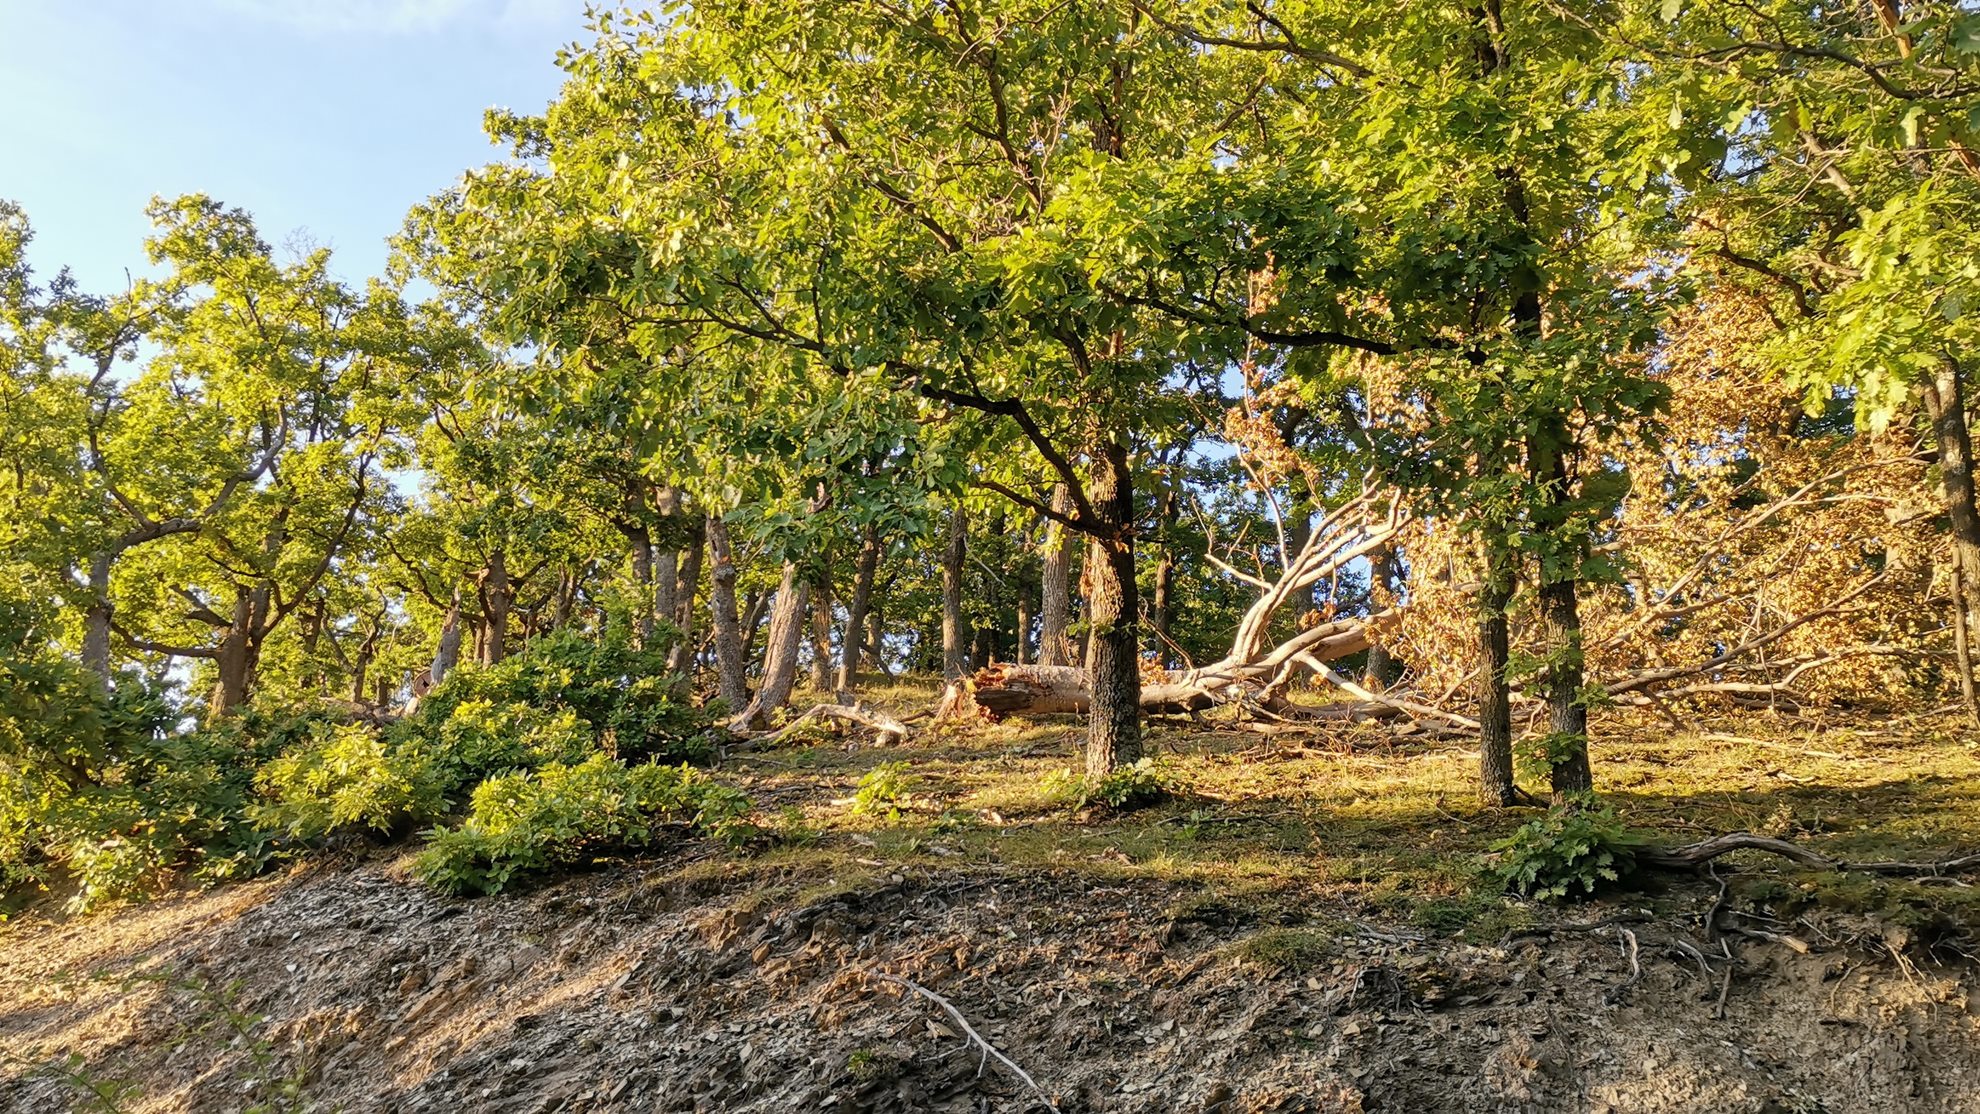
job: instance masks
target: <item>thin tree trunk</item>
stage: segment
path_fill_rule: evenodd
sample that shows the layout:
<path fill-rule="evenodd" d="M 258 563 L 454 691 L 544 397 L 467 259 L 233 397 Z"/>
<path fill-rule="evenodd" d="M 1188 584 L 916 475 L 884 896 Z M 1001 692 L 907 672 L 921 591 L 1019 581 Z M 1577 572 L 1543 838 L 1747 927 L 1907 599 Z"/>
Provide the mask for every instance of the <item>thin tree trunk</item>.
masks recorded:
<path fill-rule="evenodd" d="M 1970 647 L 1980 595 L 1980 507 L 1976 506 L 1972 437 L 1965 409 L 1963 374 L 1958 362 L 1946 357 L 1933 380 L 1925 385 L 1923 393 L 1937 443 L 1941 483 L 1951 528 L 1954 566 L 1954 605 L 1960 637 Z M 1960 663 L 1962 694 L 1966 694 L 1974 684 L 1970 662 Z M 1969 697 L 1969 714 L 1980 716 Z"/>
<path fill-rule="evenodd" d="M 876 525 L 868 524 L 863 532 L 861 549 L 857 560 L 852 594 L 848 602 L 848 613 L 842 635 L 841 661 L 836 685 L 839 695 L 849 695 L 857 690 L 857 678 L 862 656 L 862 642 L 869 614 L 878 615 L 870 611 L 873 585 L 879 562 L 881 546 Z"/>
<path fill-rule="evenodd" d="M 1481 794 L 1487 806 L 1506 807 L 1518 800 L 1513 764 L 1510 694 L 1507 672 L 1509 657 L 1509 635 L 1507 611 L 1513 591 L 1513 558 L 1491 545 L 1485 583 L 1480 592 L 1479 617 L 1480 662 L 1477 717 L 1480 722 L 1480 756 Z"/>
<path fill-rule="evenodd" d="M 1547 751 L 1550 764 L 1550 784 L 1555 804 L 1565 804 L 1576 795 L 1592 791 L 1592 776 L 1588 747 L 1588 716 L 1581 692 L 1583 677 L 1583 637 L 1578 614 L 1577 579 L 1564 577 L 1542 585 L 1539 590 L 1539 606 L 1549 649 L 1549 662 L 1544 681 L 1550 724 L 1550 736 Z"/>
<path fill-rule="evenodd" d="M 799 578 L 796 563 L 786 562 L 773 609 L 765 653 L 762 687 L 741 719 L 751 731 L 769 728 L 772 712 L 786 705 L 794 687 L 806 603 L 807 587 Z"/>
<path fill-rule="evenodd" d="M 1370 555 L 1369 594 L 1368 610 L 1371 615 L 1378 614 L 1392 606 L 1394 602 L 1395 555 L 1394 546 L 1385 545 Z M 1396 681 L 1398 664 L 1388 650 L 1378 642 L 1369 648 L 1364 667 L 1363 685 L 1373 691 L 1382 692 Z"/>
<path fill-rule="evenodd" d="M 953 682 L 968 671 L 963 616 L 963 577 L 966 554 L 967 523 L 962 508 L 958 507 L 952 512 L 948 541 L 942 567 L 942 628 L 943 672 L 945 680 Z"/>
<path fill-rule="evenodd" d="M 692 665 L 690 658 L 694 651 L 696 622 L 696 601 L 707 542 L 707 525 L 705 519 L 696 519 L 690 532 L 689 545 L 680 566 L 679 582 L 675 602 L 673 620 L 680 633 L 680 638 L 669 651 L 668 665 L 669 671 L 686 676 Z"/>
<path fill-rule="evenodd" d="M 1093 461 L 1092 502 L 1106 536 L 1091 539 L 1088 548 L 1087 611 L 1092 630 L 1088 671 L 1091 699 L 1086 765 L 1089 777 L 1098 778 L 1141 758 L 1138 610 L 1133 527 L 1132 478 L 1128 470 L 1126 446 L 1117 442 L 1106 445 Z"/>
<path fill-rule="evenodd" d="M 1041 564 L 1041 596 L 1038 665 L 1069 665 L 1067 635 L 1070 619 L 1070 577 L 1075 541 L 1070 532 L 1061 524 L 1053 522 L 1048 524 Z M 1070 514 L 1072 507 L 1069 489 L 1062 483 L 1054 486 L 1051 506 L 1057 513 Z"/>
<path fill-rule="evenodd" d="M 653 592 L 654 572 L 654 551 L 650 532 L 642 525 L 625 530 L 631 542 L 633 575 L 637 589 L 636 598 L 643 600 L 650 598 Z M 635 629 L 637 644 L 643 648 L 650 648 L 654 633 L 654 615 L 643 606 L 636 610 Z"/>
<path fill-rule="evenodd" d="M 809 608 L 812 658 L 811 663 L 811 681 L 813 690 L 821 695 L 832 690 L 833 675 L 831 645 L 831 632 L 833 616 L 833 594 L 829 579 L 821 574 L 811 585 Z"/>
<path fill-rule="evenodd" d="M 457 588 L 444 619 L 434 658 L 429 673 L 429 690 L 438 687 L 459 661 L 462 638 L 462 615 L 460 594 Z"/>
<path fill-rule="evenodd" d="M 1033 619 L 1031 612 L 1029 585 L 1020 584 L 1016 604 L 1016 636 L 1014 652 L 1015 662 L 1020 665 L 1031 664 L 1030 635 Z"/>
<path fill-rule="evenodd" d="M 774 597 L 774 591 L 758 590 L 750 594 L 744 609 L 741 628 L 742 642 L 746 662 L 756 659 L 755 645 L 763 624 L 767 606 Z"/>
<path fill-rule="evenodd" d="M 868 612 L 865 657 L 872 667 L 891 680 L 892 676 L 885 656 L 884 635 L 885 631 L 883 614 L 876 608 Z"/>
<path fill-rule="evenodd" d="M 1173 484 L 1165 477 L 1162 481 L 1156 504 L 1157 553 L 1150 618 L 1154 637 L 1152 643 L 1161 660 L 1168 659 L 1167 644 L 1174 619 L 1172 595 L 1175 567 L 1173 548 L 1174 523 L 1178 512 L 1179 500 Z"/>
<path fill-rule="evenodd" d="M 1976 690 L 1969 624 L 1966 620 L 1968 593 L 1974 589 L 1967 585 L 1956 560 L 1951 569 L 1953 614 L 1952 619 L 1955 647 L 1955 658 L 1961 694 L 1969 724 L 1980 729 L 1980 694 L 1976 694 Z"/>
<path fill-rule="evenodd" d="M 745 709 L 749 699 L 746 677 L 746 663 L 736 597 L 737 571 L 733 562 L 726 520 L 717 514 L 709 514 L 705 526 L 711 561 L 711 596 L 710 609 L 720 697 L 732 713 Z"/>
<path fill-rule="evenodd" d="M 669 623 L 674 623 L 678 590 L 679 558 L 675 543 L 680 531 L 679 526 L 681 501 L 679 490 L 668 484 L 655 488 L 655 499 L 663 526 L 655 545 L 651 606 L 653 615 Z"/>

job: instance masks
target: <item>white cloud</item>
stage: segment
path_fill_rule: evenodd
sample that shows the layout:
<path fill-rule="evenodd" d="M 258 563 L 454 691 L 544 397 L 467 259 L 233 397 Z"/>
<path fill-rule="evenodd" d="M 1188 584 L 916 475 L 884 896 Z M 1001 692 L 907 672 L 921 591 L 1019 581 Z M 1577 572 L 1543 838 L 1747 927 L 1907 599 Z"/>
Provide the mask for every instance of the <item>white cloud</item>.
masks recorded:
<path fill-rule="evenodd" d="M 236 15 L 310 32 L 408 34 L 430 33 L 470 23 L 507 29 L 520 29 L 574 23 L 583 8 L 583 0 L 215 0 L 221 9 Z"/>

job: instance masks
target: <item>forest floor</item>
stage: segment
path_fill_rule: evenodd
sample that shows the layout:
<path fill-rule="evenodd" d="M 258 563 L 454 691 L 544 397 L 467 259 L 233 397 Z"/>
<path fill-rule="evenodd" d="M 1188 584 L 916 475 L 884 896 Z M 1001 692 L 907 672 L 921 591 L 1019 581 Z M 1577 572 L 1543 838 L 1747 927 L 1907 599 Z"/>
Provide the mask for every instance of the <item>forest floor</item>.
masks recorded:
<path fill-rule="evenodd" d="M 1369 729 L 1265 738 L 1208 724 L 1159 725 L 1149 740 L 1174 799 L 1123 815 L 1074 811 L 1052 775 L 1077 764 L 1081 731 L 1071 720 L 970 726 L 885 749 L 831 738 L 730 755 L 718 772 L 751 793 L 772 836 L 736 850 L 698 839 L 489 899 L 447 899 L 409 880 L 406 847 L 352 848 L 268 877 L 79 919 L 32 912 L 0 928 L 0 1110 L 779 1111 L 1243 1111 L 1980 1111 L 1980 891 L 1955 878 L 1908 881 L 1812 872 L 1751 852 L 1595 901 L 1549 906 L 1508 900 L 1479 882 L 1480 856 L 1537 810 L 1486 811 L 1474 803 L 1474 755 L 1461 741 L 1411 740 Z M 1980 742 L 1950 717 L 1901 721 L 1747 713 L 1675 728 L 1612 714 L 1598 723 L 1597 788 L 1632 823 L 1676 844 L 1735 829 L 1785 837 L 1836 858 L 1936 860 L 1980 849 Z M 877 694 L 900 707 L 925 706 L 928 690 L 909 686 Z M 1035 1081 L 1036 1089 L 965 1035 L 965 1024 Z"/>

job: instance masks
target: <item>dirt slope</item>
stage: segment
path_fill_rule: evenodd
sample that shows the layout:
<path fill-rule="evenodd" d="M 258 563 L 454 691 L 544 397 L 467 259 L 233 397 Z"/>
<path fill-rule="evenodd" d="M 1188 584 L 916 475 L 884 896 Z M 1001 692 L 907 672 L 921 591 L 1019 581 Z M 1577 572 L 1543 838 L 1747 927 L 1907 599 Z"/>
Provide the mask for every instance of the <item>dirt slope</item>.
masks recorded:
<path fill-rule="evenodd" d="M 1748 948 L 1717 1020 L 1719 984 L 1645 946 L 1633 986 L 1624 936 L 1600 931 L 1484 948 L 1348 924 L 1328 931 L 1263 927 L 1173 885 L 966 872 L 806 879 L 795 894 L 774 865 L 712 858 L 699 864 L 626 864 L 524 895 L 466 902 L 437 897 L 401 879 L 399 865 L 375 861 L 179 897 L 116 915 L 69 922 L 31 921 L 0 930 L 0 1110 L 90 1109 L 80 1085 L 127 1078 L 140 1089 L 110 1106 L 129 1111 L 280 1109 L 367 1111 L 1013 1111 L 1044 1108 L 1012 1074 L 967 1045 L 937 1007 L 864 973 L 890 971 L 943 995 L 1069 1111 L 1980 1111 L 1980 995 L 1973 970 L 1765 945 Z"/>

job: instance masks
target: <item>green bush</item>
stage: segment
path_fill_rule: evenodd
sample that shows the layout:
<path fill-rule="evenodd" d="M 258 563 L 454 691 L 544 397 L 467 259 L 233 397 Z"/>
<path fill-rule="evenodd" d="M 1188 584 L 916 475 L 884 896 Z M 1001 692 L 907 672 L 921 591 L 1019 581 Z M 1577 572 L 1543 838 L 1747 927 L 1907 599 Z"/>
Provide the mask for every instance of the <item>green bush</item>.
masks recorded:
<path fill-rule="evenodd" d="M 879 815 L 891 822 L 900 820 L 903 805 L 910 794 L 916 779 L 909 771 L 909 764 L 904 761 L 892 761 L 877 765 L 860 778 L 849 811 L 855 815 Z"/>
<path fill-rule="evenodd" d="M 577 764 L 552 763 L 538 770 L 491 777 L 474 790 L 470 814 L 457 828 L 435 828 L 416 864 L 418 877 L 439 889 L 459 894 L 500 892 L 516 877 L 578 863 L 593 854 L 650 845 L 668 825 L 683 825 L 729 839 L 741 835 L 750 804 L 742 794 L 689 767 L 646 764 L 630 766 L 601 754 Z"/>
<path fill-rule="evenodd" d="M 407 821 L 437 817 L 444 809 L 443 773 L 419 747 L 392 747 L 378 730 L 363 724 L 325 726 L 309 740 L 265 764 L 256 776 L 256 786 L 266 800 L 250 807 L 247 816 L 259 829 L 303 841 L 315 841 L 334 831 L 359 828 L 385 834 Z"/>
<path fill-rule="evenodd" d="M 483 716 L 465 707 L 477 704 L 494 711 L 496 720 L 518 708 L 547 713 L 569 713 L 588 727 L 599 749 L 629 761 L 652 758 L 673 762 L 702 760 L 714 751 L 714 715 L 676 698 L 682 681 L 667 671 L 664 653 L 631 647 L 622 634 L 593 637 L 564 630 L 532 640 L 516 654 L 493 666 L 461 666 L 423 700 L 412 721 L 422 734 L 433 738 L 460 715 Z"/>
<path fill-rule="evenodd" d="M 1098 780 L 1067 770 L 1048 775 L 1043 786 L 1046 797 L 1078 809 L 1097 806 L 1116 811 L 1126 811 L 1158 803 L 1171 797 L 1175 791 L 1170 778 L 1151 758 L 1144 757 L 1131 765 L 1118 768 Z"/>
<path fill-rule="evenodd" d="M 1609 806 L 1597 809 L 1579 805 L 1558 808 L 1518 829 L 1513 835 L 1490 846 L 1498 857 L 1488 873 L 1508 890 L 1527 896 L 1557 900 L 1569 897 L 1578 886 L 1584 897 L 1607 885 L 1617 884 L 1634 871 L 1637 852 L 1648 844 L 1648 837 L 1627 828 Z"/>

